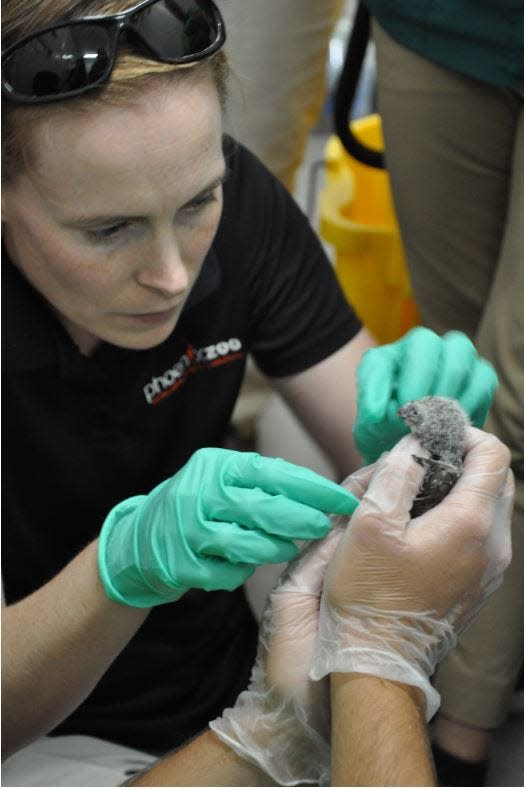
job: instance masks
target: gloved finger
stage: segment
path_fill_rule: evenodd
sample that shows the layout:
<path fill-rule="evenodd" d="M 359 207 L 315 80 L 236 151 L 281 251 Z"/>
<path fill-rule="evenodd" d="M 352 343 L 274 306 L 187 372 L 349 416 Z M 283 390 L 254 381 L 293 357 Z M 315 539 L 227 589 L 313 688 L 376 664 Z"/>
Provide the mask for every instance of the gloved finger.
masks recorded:
<path fill-rule="evenodd" d="M 464 391 L 471 374 L 475 361 L 478 356 L 474 345 L 466 335 L 457 331 L 450 331 L 443 336 L 443 350 L 440 367 L 433 385 L 433 395 L 445 396 L 457 399 L 459 394 Z"/>
<path fill-rule="evenodd" d="M 233 563 L 245 563 L 254 565 L 287 562 L 296 557 L 298 553 L 298 549 L 292 541 L 269 535 L 258 530 L 244 529 L 236 523 L 212 521 L 204 521 L 192 536 L 192 550 L 200 556 L 213 556 L 224 559 Z"/>
<path fill-rule="evenodd" d="M 361 499 L 367 489 L 372 478 L 377 469 L 383 457 L 381 457 L 374 463 L 363 467 L 354 472 L 346 478 L 344 480 L 341 485 L 351 492 L 359 499 Z"/>
<path fill-rule="evenodd" d="M 389 402 L 392 397 L 394 388 L 398 373 L 401 351 L 400 343 L 398 342 L 367 350 L 363 356 L 357 369 L 358 413 L 364 422 L 373 424 L 384 421 Z"/>
<path fill-rule="evenodd" d="M 511 562 L 512 555 L 511 522 L 514 499 L 514 483 L 513 474 L 510 469 L 507 474 L 502 495 L 497 501 L 491 527 L 485 545 L 490 560 L 482 579 L 481 584 L 488 594 L 500 584 L 502 575 Z"/>
<path fill-rule="evenodd" d="M 399 406 L 403 405 L 412 400 L 418 399 L 433 393 L 433 386 L 437 373 L 441 366 L 443 357 L 443 340 L 431 330 L 424 327 L 416 327 L 405 336 L 402 342 L 402 355 L 400 371 L 398 376 L 396 400 Z"/>
<path fill-rule="evenodd" d="M 466 432 L 466 452 L 463 463 L 463 471 L 453 490 L 460 498 L 470 490 L 476 490 L 484 493 L 489 497 L 500 496 L 504 488 L 510 464 L 510 452 L 506 445 L 495 436 L 473 427 L 467 427 Z"/>
<path fill-rule="evenodd" d="M 223 487 L 221 499 L 206 503 L 206 517 L 211 520 L 234 522 L 247 529 L 256 529 L 268 534 L 298 540 L 318 539 L 326 535 L 330 528 L 330 518 L 318 510 L 281 495 L 272 495 L 259 488 L 248 489 L 230 486 Z"/>
<path fill-rule="evenodd" d="M 326 568 L 336 549 L 344 533 L 343 529 L 335 528 L 323 539 L 311 543 L 303 549 L 299 556 L 290 563 L 279 578 L 277 586 L 273 593 L 294 593 L 320 596 L 322 590 L 324 577 Z"/>
<path fill-rule="evenodd" d="M 268 494 L 280 495 L 323 512 L 331 513 L 352 514 L 358 503 L 357 498 L 337 484 L 308 469 L 278 458 L 269 458 L 253 453 L 237 453 L 229 465 L 225 480 L 227 484 L 243 488 L 260 488 Z"/>
<path fill-rule="evenodd" d="M 356 512 L 351 520 L 351 530 L 355 523 L 365 518 L 369 527 L 373 524 L 382 532 L 398 534 L 403 533 L 410 521 L 410 511 L 425 474 L 425 469 L 415 461 L 413 455 L 421 456 L 425 453 L 420 445 L 411 434 L 401 439 L 391 452 L 385 454 L 378 463 L 374 474 Z"/>
<path fill-rule="evenodd" d="M 473 425 L 480 428 L 484 425 L 495 396 L 498 386 L 498 378 L 491 364 L 486 360 L 482 358 L 478 358 L 473 365 L 465 388 L 457 398 L 468 415 L 469 415 Z"/>

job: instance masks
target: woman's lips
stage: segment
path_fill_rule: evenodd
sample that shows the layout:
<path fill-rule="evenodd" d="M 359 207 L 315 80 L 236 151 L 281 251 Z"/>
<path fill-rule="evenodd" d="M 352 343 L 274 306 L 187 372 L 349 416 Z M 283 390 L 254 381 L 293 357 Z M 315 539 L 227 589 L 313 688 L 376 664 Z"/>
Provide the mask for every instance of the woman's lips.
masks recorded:
<path fill-rule="evenodd" d="M 174 318 L 180 307 L 179 304 L 167 310 L 157 312 L 133 314 L 126 316 L 130 318 L 131 320 L 150 325 L 158 325 L 166 322 Z"/>

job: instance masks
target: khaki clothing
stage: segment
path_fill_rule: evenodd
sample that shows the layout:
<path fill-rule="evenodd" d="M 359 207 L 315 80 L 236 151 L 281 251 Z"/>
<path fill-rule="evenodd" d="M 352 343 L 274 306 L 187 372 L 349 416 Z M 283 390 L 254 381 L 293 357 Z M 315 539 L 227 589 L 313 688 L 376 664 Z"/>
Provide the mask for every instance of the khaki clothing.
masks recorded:
<path fill-rule="evenodd" d="M 325 96 L 325 72 L 330 36 L 343 8 L 343 0 L 266 0 L 262 2 L 248 2 L 244 0 L 218 0 L 218 5 L 224 17 L 228 37 L 226 47 L 232 75 L 226 123 L 231 134 L 256 154 L 290 191 L 294 191 L 296 174 L 303 160 L 309 135 L 320 116 Z M 243 386 L 232 420 L 238 439 L 247 442 L 246 448 L 254 448 L 258 419 L 272 391 L 250 358 Z"/>
<path fill-rule="evenodd" d="M 522 548 L 523 510 L 523 95 L 518 91 L 486 84 L 434 63 L 399 45 L 374 23 L 378 63 L 378 96 L 386 143 L 386 158 L 414 292 L 423 323 L 440 334 L 455 328 L 469 335 L 482 355 L 494 365 L 501 383 L 486 429 L 497 434 L 511 449 L 517 492 L 513 526 L 514 559 L 501 588 L 493 596 L 437 672 L 436 684 L 442 695 L 442 713 L 473 727 L 494 728 L 504 720 L 522 660 L 523 633 Z"/>

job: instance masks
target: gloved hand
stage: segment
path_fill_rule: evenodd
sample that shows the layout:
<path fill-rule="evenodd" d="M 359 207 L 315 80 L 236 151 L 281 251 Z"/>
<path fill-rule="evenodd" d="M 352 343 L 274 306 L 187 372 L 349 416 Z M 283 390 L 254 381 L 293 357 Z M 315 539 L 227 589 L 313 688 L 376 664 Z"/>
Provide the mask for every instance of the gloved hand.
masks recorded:
<path fill-rule="evenodd" d="M 320 538 L 327 533 L 330 525 L 326 512 L 351 513 L 357 505 L 356 498 L 338 485 L 309 470 L 281 460 L 216 448 L 205 448 L 197 451 L 180 471 L 145 495 L 130 498 L 115 506 L 105 520 L 99 539 L 99 574 L 107 596 L 123 604 L 138 607 L 148 607 L 176 600 L 190 588 L 232 590 L 244 583 L 258 564 L 288 561 L 299 553 L 292 540 Z"/>
<path fill-rule="evenodd" d="M 457 331 L 448 332 L 442 338 L 427 328 L 417 326 L 396 342 L 370 349 L 364 355 L 357 369 L 358 395 L 357 418 L 354 427 L 355 443 L 367 464 L 376 461 L 383 452 L 391 449 L 400 438 L 408 432 L 408 428 L 397 414 L 398 408 L 408 402 L 429 395 L 447 396 L 458 400 L 474 426 L 483 427 L 497 389 L 498 379 L 490 363 L 478 356 L 475 348 L 466 335 Z"/>
<path fill-rule="evenodd" d="M 426 697 L 428 721 L 438 708 L 440 698 L 427 679 L 443 656 L 455 644 L 457 635 L 471 620 L 486 598 L 499 584 L 511 556 L 510 524 L 513 490 L 509 451 L 497 438 L 470 427 L 463 473 L 451 491 L 441 503 L 421 516 L 411 520 L 409 512 L 425 471 L 410 455 L 423 453 L 413 436 L 405 437 L 392 451 L 378 462 L 374 475 L 327 569 L 320 610 L 319 631 L 310 677 L 320 679 L 331 672 L 357 672 L 375 675 L 419 687 Z"/>
<path fill-rule="evenodd" d="M 258 651 L 248 690 L 239 695 L 234 708 L 226 709 L 221 717 L 211 722 L 210 726 L 217 736 L 243 758 L 259 766 L 278 784 L 286 786 L 302 784 L 328 785 L 330 754 L 329 738 L 330 732 L 329 690 L 327 681 L 313 682 L 308 676 L 318 628 L 319 605 L 325 568 L 342 533 L 334 529 L 324 540 L 309 545 L 304 553 L 288 566 L 269 598 L 261 621 Z"/>

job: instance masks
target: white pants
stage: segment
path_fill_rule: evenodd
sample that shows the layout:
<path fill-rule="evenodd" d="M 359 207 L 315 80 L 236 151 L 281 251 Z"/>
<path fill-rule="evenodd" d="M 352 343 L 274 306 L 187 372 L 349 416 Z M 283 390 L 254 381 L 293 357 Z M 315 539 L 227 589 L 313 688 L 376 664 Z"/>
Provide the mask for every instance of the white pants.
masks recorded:
<path fill-rule="evenodd" d="M 2 787 L 29 786 L 42 786 L 53 787 L 68 786 L 97 787 L 120 786 L 135 774 L 143 771 L 157 761 L 157 757 L 139 751 L 87 736 L 70 735 L 55 737 L 44 737 L 17 752 L 3 763 L 1 781 Z"/>

